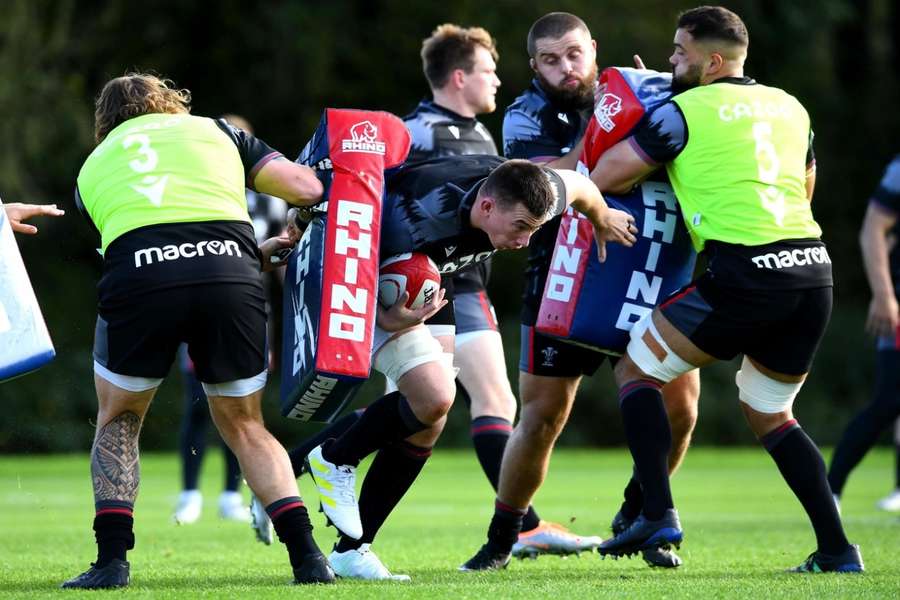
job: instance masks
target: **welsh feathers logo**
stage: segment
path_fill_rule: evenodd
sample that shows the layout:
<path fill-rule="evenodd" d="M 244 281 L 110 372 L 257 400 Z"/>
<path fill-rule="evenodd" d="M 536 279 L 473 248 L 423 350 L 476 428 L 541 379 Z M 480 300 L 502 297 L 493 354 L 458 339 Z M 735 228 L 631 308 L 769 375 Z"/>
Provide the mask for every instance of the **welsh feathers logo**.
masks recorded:
<path fill-rule="evenodd" d="M 605 93 L 595 108 L 595 116 L 600 126 L 605 132 L 609 133 L 615 128 L 616 124 L 613 120 L 613 117 L 621 112 L 622 108 L 622 99 L 612 93 Z"/>
<path fill-rule="evenodd" d="M 350 129 L 351 139 L 342 139 L 342 150 L 346 152 L 359 152 L 383 155 L 385 154 L 385 143 L 377 140 L 378 130 L 375 124 L 370 121 L 366 120 L 353 125 Z"/>

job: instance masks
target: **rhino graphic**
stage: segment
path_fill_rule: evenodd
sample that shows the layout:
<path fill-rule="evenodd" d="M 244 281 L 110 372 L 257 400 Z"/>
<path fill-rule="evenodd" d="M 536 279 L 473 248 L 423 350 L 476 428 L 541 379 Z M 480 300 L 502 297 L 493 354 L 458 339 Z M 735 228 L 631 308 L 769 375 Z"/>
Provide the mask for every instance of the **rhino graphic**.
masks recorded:
<path fill-rule="evenodd" d="M 350 131 L 353 142 L 374 142 L 377 135 L 377 127 L 370 121 L 368 120 L 358 123 L 351 127 Z"/>

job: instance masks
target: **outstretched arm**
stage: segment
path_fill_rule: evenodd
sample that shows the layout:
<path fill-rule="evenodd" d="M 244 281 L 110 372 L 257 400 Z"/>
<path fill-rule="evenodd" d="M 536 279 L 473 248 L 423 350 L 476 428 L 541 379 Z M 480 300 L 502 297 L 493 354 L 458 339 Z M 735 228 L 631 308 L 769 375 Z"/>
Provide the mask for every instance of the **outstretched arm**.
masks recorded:
<path fill-rule="evenodd" d="M 562 178 L 566 188 L 566 203 L 587 217 L 593 225 L 598 248 L 598 257 L 601 263 L 606 260 L 606 252 L 605 243 L 610 242 L 619 243 L 629 247 L 635 243 L 637 230 L 633 216 L 625 211 L 609 208 L 600 192 L 590 179 L 573 171 L 559 170 L 555 172 Z"/>

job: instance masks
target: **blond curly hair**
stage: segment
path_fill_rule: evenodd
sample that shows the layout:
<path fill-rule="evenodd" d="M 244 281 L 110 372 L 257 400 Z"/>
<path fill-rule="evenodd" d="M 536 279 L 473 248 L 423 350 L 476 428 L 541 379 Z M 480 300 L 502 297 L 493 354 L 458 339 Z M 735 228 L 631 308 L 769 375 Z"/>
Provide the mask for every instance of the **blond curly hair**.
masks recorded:
<path fill-rule="evenodd" d="M 191 94 L 189 90 L 176 88 L 173 81 L 145 73 L 128 73 L 123 76 L 115 78 L 105 84 L 95 103 L 95 139 L 98 144 L 118 125 L 130 119 L 147 114 L 159 113 L 167 114 L 190 113 Z"/>

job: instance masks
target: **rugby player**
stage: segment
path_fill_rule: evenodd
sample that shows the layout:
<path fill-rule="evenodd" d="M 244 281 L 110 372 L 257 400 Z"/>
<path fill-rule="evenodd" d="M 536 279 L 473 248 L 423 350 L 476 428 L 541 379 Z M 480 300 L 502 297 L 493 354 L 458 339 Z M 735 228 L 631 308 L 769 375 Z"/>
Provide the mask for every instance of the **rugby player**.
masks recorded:
<path fill-rule="evenodd" d="M 307 458 L 322 501 L 322 510 L 342 535 L 331 557 L 372 542 L 378 530 L 417 477 L 441 431 L 455 394 L 453 362 L 454 342 L 454 316 L 452 278 L 457 272 L 478 266 L 497 250 L 522 248 L 541 225 L 569 205 L 586 215 L 594 226 L 601 260 L 605 259 L 605 242 L 610 241 L 631 245 L 635 241 L 633 218 L 625 212 L 609 209 L 597 189 L 588 178 L 572 171 L 547 169 L 523 160 L 506 161 L 496 156 L 474 155 L 442 158 L 406 164 L 387 179 L 383 210 L 380 254 L 385 257 L 405 252 L 424 252 L 440 267 L 444 294 L 414 312 L 403 306 L 404 298 L 389 310 L 379 308 L 374 346 L 374 366 L 399 388 L 369 405 L 345 432 L 310 451 Z M 360 461 L 373 452 L 390 448 L 390 453 L 377 453 L 356 505 L 355 470 Z M 378 579 L 400 579 L 384 569 Z M 392 468 L 377 464 L 389 460 Z M 378 480 L 371 476 L 373 471 L 380 473 Z"/>
<path fill-rule="evenodd" d="M 182 487 L 172 519 L 178 524 L 196 523 L 202 512 L 203 499 L 198 483 L 206 446 L 206 432 L 210 418 L 209 412 L 206 408 L 207 400 L 201 384 L 197 379 L 186 348 L 183 344 L 179 349 L 178 360 L 184 383 L 184 409 L 179 438 L 179 445 L 182 474 Z M 257 242 L 261 243 L 272 237 L 276 237 L 284 230 L 287 207 L 283 200 L 246 188 L 245 193 L 248 212 Z M 241 481 L 240 468 L 236 457 L 226 445 L 222 446 L 225 467 L 224 487 L 218 499 L 218 513 L 221 518 L 241 522 L 251 522 L 251 516 L 239 490 Z M 268 299 L 280 291 L 280 285 L 275 282 L 284 275 L 282 269 L 263 273 L 263 285 Z M 274 354 L 271 349 L 277 339 L 271 311 L 271 303 L 267 301 L 267 329 L 269 352 L 269 370 L 274 372 Z M 229 124 L 252 135 L 254 131 L 247 118 L 234 114 L 226 114 L 221 117 Z M 271 543 L 271 522 L 268 521 L 269 533 Z M 260 508 L 265 515 L 264 507 Z"/>
<path fill-rule="evenodd" d="M 190 93 L 152 75 L 131 74 L 108 81 L 96 102 L 95 135 L 98 145 L 80 169 L 75 201 L 100 235 L 105 268 L 98 287 L 99 303 L 94 349 L 94 378 L 99 404 L 91 462 L 96 513 L 93 526 L 98 548 L 97 559 L 86 572 L 64 583 L 62 587 L 87 589 L 128 586 L 130 576 L 126 552 L 134 547 L 133 510 L 139 483 L 138 439 L 142 421 L 156 390 L 167 373 L 180 343 L 184 342 L 207 395 L 214 423 L 238 460 L 248 484 L 267 507 L 279 537 L 287 548 L 296 583 L 327 583 L 335 576 L 311 535 L 312 526 L 299 494 L 286 452 L 263 425 L 260 403 L 266 379 L 265 332 L 267 315 L 259 271 L 273 252 L 291 245 L 287 236 L 269 239 L 258 248 L 247 211 L 245 185 L 302 206 L 321 201 L 322 186 L 312 170 L 289 161 L 259 139 L 222 121 L 189 115 Z"/>
<path fill-rule="evenodd" d="M 460 569 L 473 570 L 504 568 L 508 563 L 523 513 L 545 478 L 553 445 L 567 422 L 582 376 L 592 375 L 605 360 L 616 361 L 613 356 L 557 340 L 534 330 L 560 224 L 557 217 L 534 235 L 530 243 L 522 316 L 522 336 L 519 368 L 522 411 L 504 455 L 494 516 L 489 527 L 488 543 Z M 573 167 L 581 153 L 581 139 L 594 104 L 597 79 L 596 44 L 583 20 L 569 13 L 553 12 L 538 19 L 529 30 L 527 47 L 535 77 L 530 87 L 506 111 L 503 128 L 505 154 L 512 158 L 523 158 L 553 166 Z M 695 372 L 672 382 L 665 390 L 666 405 L 676 440 L 669 458 L 673 473 L 687 449 L 695 421 L 700 381 Z M 641 486 L 633 477 L 625 489 L 625 500 L 612 522 L 613 533 L 623 530 L 640 512 L 642 504 Z M 651 566 L 678 567 L 682 560 L 670 550 L 653 548 L 643 554 Z"/>
<path fill-rule="evenodd" d="M 489 131 L 475 116 L 495 111 L 495 95 L 500 82 L 496 75 L 497 52 L 491 35 L 481 27 L 464 28 L 451 24 L 442 24 L 424 41 L 421 54 L 424 73 L 433 95 L 433 100 L 424 100 L 404 120 L 413 138 L 408 162 L 445 156 L 468 155 L 497 155 L 495 143 Z M 506 372 L 506 362 L 494 310 L 485 290 L 490 264 L 489 258 L 474 268 L 461 271 L 453 279 L 455 324 L 454 365 L 458 370 L 457 381 L 471 413 L 471 435 L 480 466 L 496 491 L 503 452 L 515 417 L 516 403 Z M 542 521 L 530 506 L 523 522 L 523 531 L 513 548 L 514 556 L 535 556 L 544 553 L 567 554 L 595 548 L 602 541 L 596 537 L 574 535 L 559 524 Z M 377 558 L 362 541 L 348 541 L 344 545 L 355 544 L 359 547 L 328 557 L 337 574 L 343 577 L 375 578 L 387 572 L 377 564 Z M 337 437 L 358 418 L 359 412 L 354 410 L 289 453 L 296 473 L 300 473 L 308 451 L 330 437 Z M 393 463 L 405 460 L 402 454 L 390 459 L 375 460 L 376 467 L 394 470 Z M 380 480 L 382 476 L 370 470 L 366 479 Z M 441 333 L 432 327 L 432 334 Z"/>
<path fill-rule="evenodd" d="M 863 260 L 872 294 L 866 326 L 867 331 L 877 338 L 877 347 L 875 389 L 871 403 L 858 413 L 848 425 L 832 457 L 828 477 L 832 492 L 838 502 L 849 475 L 876 441 L 883 430 L 896 420 L 900 412 L 900 308 L 897 301 L 900 296 L 900 251 L 896 243 L 900 210 L 900 154 L 889 164 L 879 185 L 871 197 L 860 233 Z M 900 510 L 900 460 L 898 460 L 895 491 L 878 502 L 877 506 L 885 510 Z"/>
<path fill-rule="evenodd" d="M 779 89 L 761 85 L 743 74 L 749 35 L 740 17 L 725 8 L 702 6 L 679 15 L 672 57 L 674 98 L 654 111 L 632 135 L 602 155 L 591 175 L 600 188 L 613 193 L 626 190 L 664 164 L 696 249 L 707 253 L 707 271 L 632 327 L 626 355 L 615 367 L 625 433 L 645 495 L 642 512 L 626 530 L 600 546 L 601 555 L 628 555 L 644 548 L 680 543 L 683 534 L 671 494 L 666 461 L 672 438 L 659 387 L 695 368 L 743 354 L 743 362 L 735 378 L 745 418 L 810 517 L 818 547 L 794 572 L 858 572 L 864 569 L 858 547 L 848 543 L 828 484 L 822 454 L 793 417 L 792 404 L 804 381 L 829 319 L 832 303 L 831 264 L 810 204 L 816 179 L 809 116 L 798 100 Z"/>

